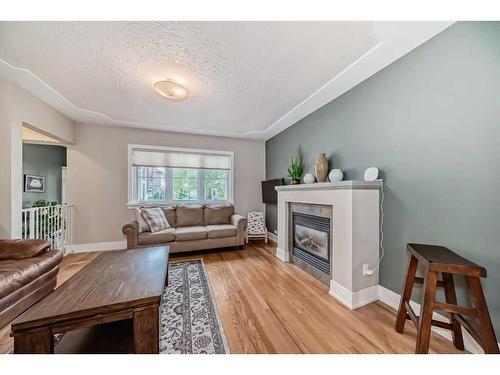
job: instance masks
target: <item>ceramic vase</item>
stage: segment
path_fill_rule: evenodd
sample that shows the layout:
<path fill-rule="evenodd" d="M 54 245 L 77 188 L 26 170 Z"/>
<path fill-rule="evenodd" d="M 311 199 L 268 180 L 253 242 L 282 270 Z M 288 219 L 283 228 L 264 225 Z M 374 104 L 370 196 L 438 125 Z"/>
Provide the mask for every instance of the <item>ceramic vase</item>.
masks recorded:
<path fill-rule="evenodd" d="M 325 182 L 328 174 L 328 161 L 325 154 L 320 152 L 317 156 L 314 167 L 314 173 L 317 182 Z"/>
<path fill-rule="evenodd" d="M 305 174 L 303 179 L 305 184 L 311 184 L 315 182 L 315 177 L 310 173 L 306 173 L 308 174 Z"/>
<path fill-rule="evenodd" d="M 338 169 L 332 169 L 329 174 L 328 176 L 330 181 L 333 182 L 342 181 L 344 176 L 342 170 Z"/>

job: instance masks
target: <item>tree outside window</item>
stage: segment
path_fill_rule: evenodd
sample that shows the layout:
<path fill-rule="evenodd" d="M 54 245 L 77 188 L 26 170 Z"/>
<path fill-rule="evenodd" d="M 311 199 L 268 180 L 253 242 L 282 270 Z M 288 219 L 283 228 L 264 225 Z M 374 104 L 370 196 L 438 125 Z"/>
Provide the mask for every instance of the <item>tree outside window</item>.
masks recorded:
<path fill-rule="evenodd" d="M 134 202 L 155 202 L 184 201 L 207 202 L 226 201 L 230 199 L 230 178 L 231 174 L 230 170 L 222 169 L 182 168 L 158 167 L 142 167 L 136 166 L 134 170 L 135 185 Z"/>
<path fill-rule="evenodd" d="M 173 200 L 198 200 L 198 169 L 180 168 L 172 168 L 173 188 Z"/>
<path fill-rule="evenodd" d="M 228 170 L 204 170 L 204 190 L 205 200 L 210 201 L 223 201 L 228 199 Z"/>

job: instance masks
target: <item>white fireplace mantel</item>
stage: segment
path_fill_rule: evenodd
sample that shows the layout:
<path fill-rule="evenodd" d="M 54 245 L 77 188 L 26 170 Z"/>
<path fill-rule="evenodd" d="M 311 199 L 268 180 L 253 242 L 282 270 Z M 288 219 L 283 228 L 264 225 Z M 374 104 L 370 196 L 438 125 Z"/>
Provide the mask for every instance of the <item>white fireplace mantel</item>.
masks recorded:
<path fill-rule="evenodd" d="M 278 192 L 285 191 L 295 191 L 299 190 L 303 191 L 308 190 L 323 190 L 346 189 L 375 189 L 379 190 L 382 186 L 382 181 L 365 181 L 347 180 L 349 181 L 329 182 L 306 184 L 288 185 L 276 186 L 275 188 Z"/>
<path fill-rule="evenodd" d="M 275 187 L 278 193 L 278 241 L 276 255 L 281 261 L 288 262 L 290 258 L 290 251 L 293 243 L 291 237 L 291 221 L 289 215 L 290 203 L 322 204 L 332 206 L 333 216 L 331 253 L 332 265 L 332 275 L 330 283 L 330 294 L 347 306 L 352 309 L 362 306 L 373 301 L 378 298 L 378 269 L 371 275 L 363 275 L 363 265 L 367 264 L 370 269 L 374 269 L 377 265 L 379 254 L 379 198 L 382 181 L 367 182 L 363 181 L 341 181 L 309 184 L 289 185 Z"/>

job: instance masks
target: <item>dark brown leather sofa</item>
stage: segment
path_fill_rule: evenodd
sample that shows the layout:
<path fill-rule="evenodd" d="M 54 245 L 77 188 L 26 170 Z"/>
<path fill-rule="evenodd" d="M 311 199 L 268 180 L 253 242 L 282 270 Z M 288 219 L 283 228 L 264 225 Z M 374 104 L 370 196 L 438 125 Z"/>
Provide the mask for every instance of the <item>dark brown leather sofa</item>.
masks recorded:
<path fill-rule="evenodd" d="M 0 240 L 0 327 L 4 326 L 55 288 L 56 284 L 56 277 L 59 270 L 58 266 L 63 257 L 62 252 L 52 250 L 48 240 Z"/>

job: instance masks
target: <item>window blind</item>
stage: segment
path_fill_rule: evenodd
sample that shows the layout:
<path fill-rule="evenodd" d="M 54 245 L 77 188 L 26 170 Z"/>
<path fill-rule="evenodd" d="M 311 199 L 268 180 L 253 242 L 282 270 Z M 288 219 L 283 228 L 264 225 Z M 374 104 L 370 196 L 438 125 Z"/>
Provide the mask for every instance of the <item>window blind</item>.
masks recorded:
<path fill-rule="evenodd" d="M 192 153 L 175 151 L 159 150 L 133 149 L 132 152 L 132 166 L 153 167 L 189 168 L 210 169 L 231 169 L 231 155 L 203 153 Z"/>

